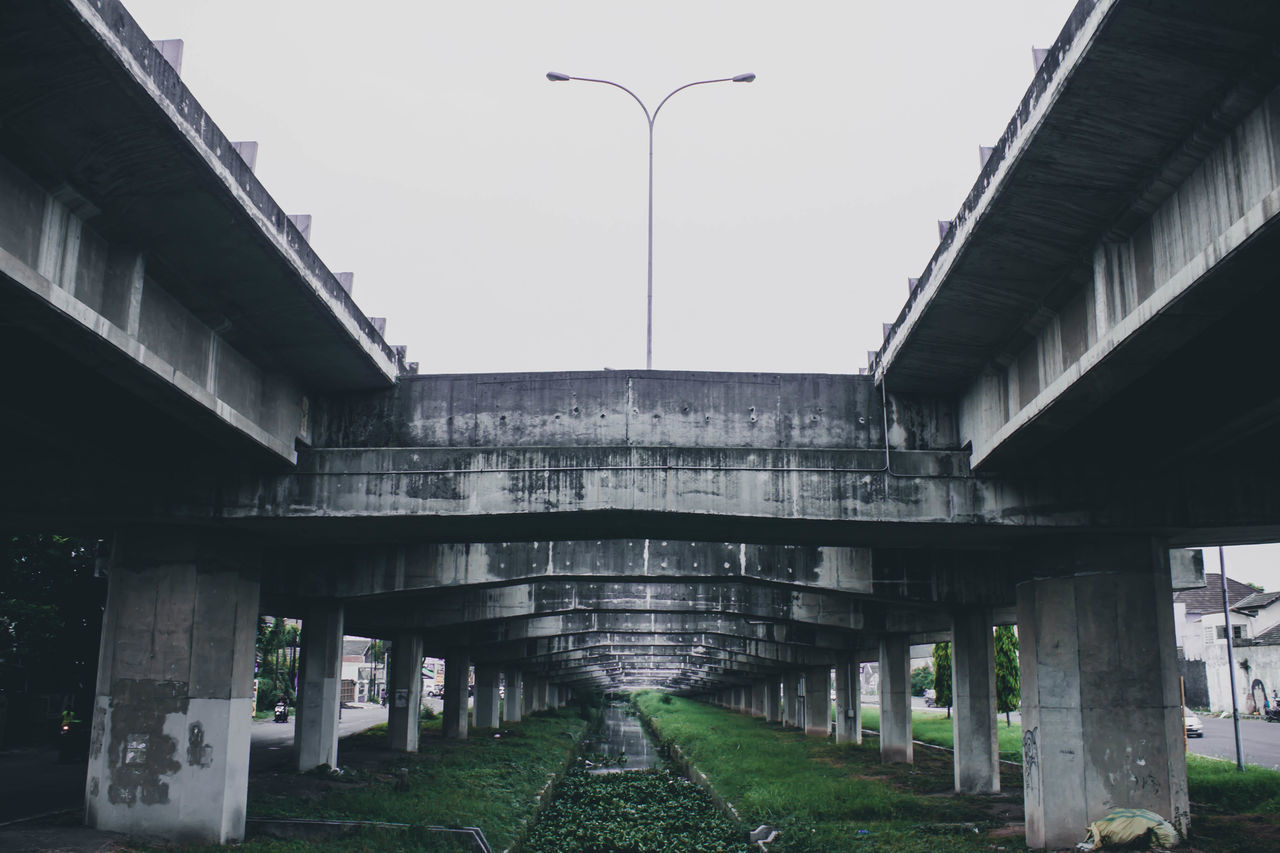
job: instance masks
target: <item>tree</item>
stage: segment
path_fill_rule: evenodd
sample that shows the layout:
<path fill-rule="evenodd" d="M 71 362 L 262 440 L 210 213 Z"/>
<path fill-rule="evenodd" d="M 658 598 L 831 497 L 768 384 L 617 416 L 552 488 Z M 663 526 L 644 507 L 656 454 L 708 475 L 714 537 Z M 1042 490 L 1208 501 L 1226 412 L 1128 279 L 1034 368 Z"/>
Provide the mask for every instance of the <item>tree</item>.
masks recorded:
<path fill-rule="evenodd" d="M 1005 713 L 1007 726 L 1011 726 L 1010 712 L 1017 709 L 1020 703 L 1020 677 L 1018 657 L 1018 640 L 1015 630 L 1012 626 L 997 626 L 995 630 L 994 640 L 997 711 Z"/>
<path fill-rule="evenodd" d="M 932 669 L 926 665 L 912 670 L 911 677 L 911 694 L 914 696 L 923 696 L 926 690 L 932 688 L 934 681 L 934 674 Z"/>
<path fill-rule="evenodd" d="M 946 706 L 949 719 L 953 701 L 952 688 L 951 653 L 949 641 L 935 644 L 933 652 L 935 702 L 938 707 Z"/>

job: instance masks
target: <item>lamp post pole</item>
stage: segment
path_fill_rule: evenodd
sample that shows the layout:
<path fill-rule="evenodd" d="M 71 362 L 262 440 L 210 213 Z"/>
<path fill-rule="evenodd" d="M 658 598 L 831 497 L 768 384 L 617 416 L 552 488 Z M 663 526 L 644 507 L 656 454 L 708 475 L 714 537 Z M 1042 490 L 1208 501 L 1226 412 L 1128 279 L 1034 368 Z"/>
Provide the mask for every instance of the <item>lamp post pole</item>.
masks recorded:
<path fill-rule="evenodd" d="M 652 369 L 653 293 L 653 198 L 654 128 L 657 116 L 663 105 L 678 92 L 694 86 L 724 82 L 753 82 L 757 76 L 753 73 L 745 73 L 731 77 L 697 81 L 682 85 L 665 96 L 651 113 L 645 104 L 632 90 L 613 81 L 593 78 L 578 77 L 549 71 L 546 76 L 549 81 L 556 82 L 575 81 L 600 83 L 620 89 L 632 97 L 640 106 L 644 113 L 648 127 L 648 212 L 647 293 L 646 358 L 646 369 Z"/>

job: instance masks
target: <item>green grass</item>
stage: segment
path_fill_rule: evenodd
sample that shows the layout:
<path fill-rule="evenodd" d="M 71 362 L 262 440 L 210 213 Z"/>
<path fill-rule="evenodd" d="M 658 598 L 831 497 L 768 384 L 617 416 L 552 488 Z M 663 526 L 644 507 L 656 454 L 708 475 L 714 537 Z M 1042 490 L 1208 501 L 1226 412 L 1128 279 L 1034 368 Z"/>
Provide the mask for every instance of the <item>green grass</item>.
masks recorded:
<path fill-rule="evenodd" d="M 913 738 L 920 741 L 950 748 L 954 747 L 953 721 L 943 713 L 914 711 L 912 715 Z M 1020 724 L 1007 724 L 1003 718 L 998 718 L 997 723 L 998 748 L 1001 759 L 1017 762 L 1021 762 L 1022 754 L 1022 732 Z M 877 708 L 863 707 L 863 728 L 879 731 L 879 713 Z"/>
<path fill-rule="evenodd" d="M 769 823 L 783 829 L 782 839 L 770 851 L 839 853 L 843 851 L 941 852 L 988 851 L 993 840 L 963 824 L 990 825 L 994 798 L 954 796 L 950 758 L 943 753 L 917 754 L 916 765 L 882 765 L 874 736 L 866 746 L 838 745 L 750 717 L 675 697 L 665 702 L 659 693 L 638 694 L 636 701 L 664 742 L 674 742 L 748 824 Z M 1001 839 L 1011 850 L 1021 844 L 1016 838 Z"/>
<path fill-rule="evenodd" d="M 521 724 L 510 724 L 499 739 L 487 731 L 464 740 L 446 740 L 440 736 L 441 719 L 423 722 L 419 753 L 395 753 L 388 749 L 385 724 L 343 740 L 338 754 L 344 768 L 351 767 L 339 780 L 317 773 L 267 772 L 251 775 L 248 808 L 249 817 L 281 817 L 384 821 L 414 825 L 480 826 L 494 850 L 506 849 L 522 836 L 536 809 L 536 797 L 551 776 L 564 768 L 587 724 L 571 709 L 528 715 Z M 364 831 L 323 841 L 301 842 L 255 838 L 237 848 L 248 853 L 294 853 L 300 851 L 360 851 L 398 853 L 464 850 L 449 839 L 414 828 L 407 831 Z M 224 850 L 218 847 L 187 847 L 188 852 Z"/>

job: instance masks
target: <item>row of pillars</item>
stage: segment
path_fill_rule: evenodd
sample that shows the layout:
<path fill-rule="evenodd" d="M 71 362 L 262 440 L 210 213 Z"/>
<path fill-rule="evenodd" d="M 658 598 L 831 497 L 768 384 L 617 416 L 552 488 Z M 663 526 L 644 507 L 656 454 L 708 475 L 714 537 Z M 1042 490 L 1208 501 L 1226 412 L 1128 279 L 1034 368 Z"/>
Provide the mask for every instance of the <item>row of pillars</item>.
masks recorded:
<path fill-rule="evenodd" d="M 862 744 L 861 658 L 853 657 L 838 665 L 789 670 L 775 677 L 723 689 L 713 699 L 720 706 L 823 737 L 834 734 L 837 743 Z M 955 738 L 955 791 L 965 793 L 991 793 L 1000 791 L 999 763 L 996 718 L 993 635 L 990 624 L 979 614 L 957 624 L 953 644 L 953 718 Z M 879 654 L 880 754 L 884 762 L 912 763 L 914 759 L 910 699 L 910 642 L 905 635 L 889 635 L 881 640 Z"/>
<path fill-rule="evenodd" d="M 466 738 L 471 724 L 478 728 L 496 728 L 505 723 L 519 723 L 526 714 L 563 706 L 571 697 L 571 690 L 542 678 L 527 678 L 521 669 L 477 662 L 473 686 L 469 684 L 471 661 L 464 652 L 446 653 L 443 693 L 442 735 L 454 739 Z M 340 607 L 314 607 L 303 621 L 298 713 L 295 728 L 295 742 L 299 770 L 304 772 L 322 764 L 337 766 L 337 705 L 343 631 Z M 390 749 L 412 753 L 418 751 L 424 647 L 421 636 L 409 631 L 397 635 L 389 649 L 388 730 Z M 474 711 L 468 712 L 469 692 L 474 694 Z"/>
<path fill-rule="evenodd" d="M 160 530 L 116 542 L 104 620 L 86 791 L 87 824 L 108 830 L 223 843 L 243 837 L 246 797 L 261 553 L 218 534 Z M 1070 847 L 1087 824 L 1117 806 L 1152 809 L 1187 830 L 1188 808 L 1180 696 L 1167 550 L 1157 540 L 1135 537 L 1078 537 L 1041 543 L 1026 552 L 1028 579 L 1016 585 L 1022 686 L 1023 769 L 1027 838 L 1032 847 Z M 956 614 L 953 657 L 958 790 L 994 790 L 998 785 L 990 614 L 972 610 Z M 302 693 L 297 735 L 300 766 L 336 765 L 342 612 L 317 606 L 304 619 Z M 889 635 L 881 643 L 881 751 L 887 761 L 911 761 L 908 643 L 906 636 Z M 801 702 L 799 679 L 806 677 L 806 696 L 825 696 L 827 669 L 822 674 L 786 673 L 787 690 L 754 684 L 721 701 L 825 734 L 827 701 Z M 415 749 L 422 644 L 410 634 L 394 638 L 391 738 L 398 749 Z M 458 738 L 466 734 L 466 655 L 447 657 L 445 733 Z M 508 717 L 564 702 L 555 685 L 508 673 Z M 851 663 L 837 670 L 838 737 L 855 742 L 860 735 L 860 699 Z M 480 666 L 476 719 L 492 723 L 497 704 L 494 669 Z M 394 691 L 407 690 L 403 705 Z"/>
<path fill-rule="evenodd" d="M 223 843 L 243 839 L 253 705 L 254 664 L 260 592 L 253 551 L 239 551 L 216 539 L 176 533 L 118 542 L 105 609 L 86 786 L 86 824 L 100 829 L 181 840 Z M 314 604 L 304 613 L 294 738 L 299 771 L 325 765 L 337 767 L 344 613 L 338 604 Z M 487 728 L 517 722 L 526 714 L 562 706 L 573 697 L 569 689 L 517 668 L 476 662 L 474 693 L 474 726 Z M 421 635 L 404 631 L 393 638 L 389 662 L 388 723 L 390 748 L 411 753 L 418 749 L 424 647 Z M 468 733 L 468 682 L 472 662 L 466 653 L 446 653 L 443 735 L 463 739 Z"/>
<path fill-rule="evenodd" d="M 1185 836 L 1189 823 L 1184 738 L 1168 569 L 1158 550 L 1145 553 L 1140 547 L 1090 552 L 1095 570 L 1022 582 L 1017 589 L 1023 747 L 1023 782 L 1028 846 L 1056 848 L 1072 846 L 1089 822 L 1118 807 L 1150 809 L 1170 820 Z M 1000 791 L 993 633 L 990 612 L 979 607 L 955 611 L 952 631 L 954 784 L 956 792 L 987 793 Z M 835 738 L 840 743 L 861 743 L 861 704 L 858 659 L 852 655 L 846 664 L 783 671 L 776 676 L 721 690 L 711 698 L 719 705 L 821 736 L 830 735 L 831 677 L 834 672 Z M 910 645 L 907 635 L 885 635 L 879 645 L 880 754 L 883 762 L 913 762 L 910 696 Z M 1156 566 L 1155 572 L 1132 571 L 1125 559 Z"/>

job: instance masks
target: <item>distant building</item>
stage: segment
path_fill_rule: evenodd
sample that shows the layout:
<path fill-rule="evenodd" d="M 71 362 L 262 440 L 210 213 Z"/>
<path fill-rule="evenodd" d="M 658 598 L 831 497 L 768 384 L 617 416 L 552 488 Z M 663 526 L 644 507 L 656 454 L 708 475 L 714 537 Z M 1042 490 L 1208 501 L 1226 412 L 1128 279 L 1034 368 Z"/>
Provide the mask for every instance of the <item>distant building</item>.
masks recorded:
<path fill-rule="evenodd" d="M 1251 586 L 1227 578 L 1228 617 L 1223 615 L 1221 575 L 1206 573 L 1204 588 L 1174 592 L 1175 627 L 1187 705 L 1221 711 L 1231 709 L 1231 679 L 1227 651 L 1228 633 L 1235 651 L 1237 704 L 1242 713 L 1251 713 L 1250 699 L 1256 695 L 1253 705 L 1260 705 L 1263 689 L 1269 697 L 1273 691 L 1280 690 L 1280 592 L 1261 592 Z"/>
<path fill-rule="evenodd" d="M 341 676 L 341 702 L 358 704 L 379 702 L 385 687 L 385 666 L 373 659 L 373 641 L 367 638 L 351 637 L 344 637 Z"/>

